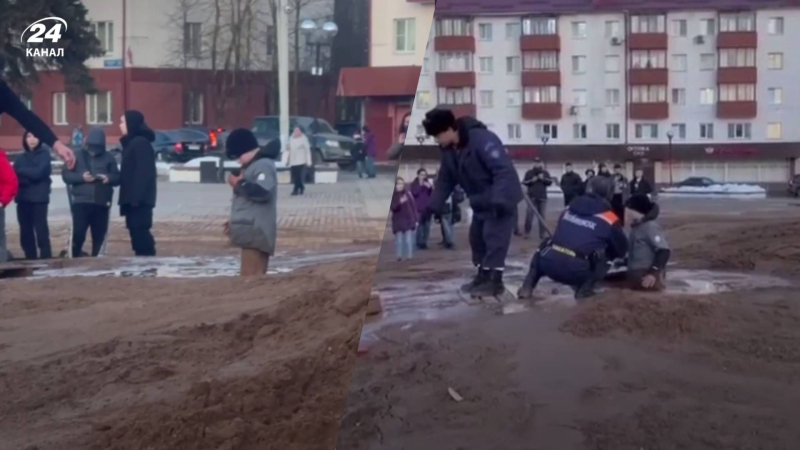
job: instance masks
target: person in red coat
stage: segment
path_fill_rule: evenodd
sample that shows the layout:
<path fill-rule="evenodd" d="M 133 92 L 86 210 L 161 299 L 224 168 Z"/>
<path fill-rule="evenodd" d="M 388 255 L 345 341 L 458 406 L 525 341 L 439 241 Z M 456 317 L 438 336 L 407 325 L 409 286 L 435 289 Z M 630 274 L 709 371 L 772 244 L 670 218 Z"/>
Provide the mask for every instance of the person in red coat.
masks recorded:
<path fill-rule="evenodd" d="M 0 149 L 0 263 L 8 261 L 9 253 L 6 246 L 5 221 L 5 209 L 14 199 L 18 191 L 19 183 L 15 172 L 4 150 Z"/>

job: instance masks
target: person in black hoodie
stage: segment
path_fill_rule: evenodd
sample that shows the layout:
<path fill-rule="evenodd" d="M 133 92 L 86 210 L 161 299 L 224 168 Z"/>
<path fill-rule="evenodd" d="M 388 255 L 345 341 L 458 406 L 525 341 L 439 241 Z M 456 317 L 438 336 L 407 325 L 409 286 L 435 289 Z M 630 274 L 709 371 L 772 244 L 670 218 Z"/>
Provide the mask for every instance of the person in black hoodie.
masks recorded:
<path fill-rule="evenodd" d="M 574 172 L 572 164 L 568 162 L 565 166 L 567 172 L 561 177 L 560 186 L 564 194 L 564 206 L 566 207 L 578 196 L 582 195 L 584 187 L 583 181 L 578 173 Z"/>
<path fill-rule="evenodd" d="M 123 147 L 120 174 L 120 189 L 119 202 L 121 215 L 125 217 L 131 240 L 131 245 L 136 256 L 156 256 L 156 251 L 155 241 L 150 230 L 153 224 L 153 210 L 156 205 L 157 181 L 157 174 L 154 151 L 152 144 L 155 138 L 155 134 L 146 124 L 142 113 L 135 110 L 127 110 L 121 118 L 120 129 L 123 135 L 120 141 Z"/>
<path fill-rule="evenodd" d="M 88 135 L 85 148 L 76 152 L 76 164 L 73 170 L 63 170 L 62 177 L 67 185 L 71 186 L 73 226 L 72 251 L 73 257 L 79 257 L 83 255 L 82 250 L 86 237 L 87 230 L 91 229 L 92 243 L 92 256 L 98 256 L 100 252 L 108 230 L 110 211 L 112 205 L 114 187 L 119 185 L 120 176 L 116 160 L 113 155 L 106 151 L 106 134 L 101 128 L 93 128 Z"/>
<path fill-rule="evenodd" d="M 27 260 L 52 258 L 52 253 L 47 220 L 51 189 L 51 159 L 50 152 L 36 136 L 27 131 L 23 134 L 22 145 L 26 151 L 14 161 L 14 167 L 19 183 L 19 190 L 16 197 L 18 222 L 20 229 L 20 243 Z"/>

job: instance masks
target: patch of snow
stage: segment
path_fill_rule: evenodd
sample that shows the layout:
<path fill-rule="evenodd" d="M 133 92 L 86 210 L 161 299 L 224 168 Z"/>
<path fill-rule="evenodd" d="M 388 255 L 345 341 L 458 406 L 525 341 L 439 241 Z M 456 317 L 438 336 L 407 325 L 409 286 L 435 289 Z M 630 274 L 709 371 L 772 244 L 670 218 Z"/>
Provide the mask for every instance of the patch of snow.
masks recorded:
<path fill-rule="evenodd" d="M 196 158 L 189 161 L 183 165 L 183 167 L 192 168 L 199 168 L 202 162 L 215 162 L 219 166 L 220 159 L 216 157 L 208 156 L 206 157 Z M 224 168 L 237 169 L 241 167 L 238 161 L 224 160 Z M 275 167 L 279 169 L 286 167 L 285 163 L 279 161 L 275 161 Z"/>
<path fill-rule="evenodd" d="M 661 191 L 663 196 L 689 196 L 693 197 L 712 196 L 722 196 L 738 198 L 764 198 L 768 195 L 765 188 L 756 185 L 742 184 L 718 184 L 710 186 L 702 187 L 687 186 L 663 188 Z"/>
<path fill-rule="evenodd" d="M 156 165 L 158 175 L 164 176 L 168 175 L 174 164 L 163 162 L 157 162 Z"/>

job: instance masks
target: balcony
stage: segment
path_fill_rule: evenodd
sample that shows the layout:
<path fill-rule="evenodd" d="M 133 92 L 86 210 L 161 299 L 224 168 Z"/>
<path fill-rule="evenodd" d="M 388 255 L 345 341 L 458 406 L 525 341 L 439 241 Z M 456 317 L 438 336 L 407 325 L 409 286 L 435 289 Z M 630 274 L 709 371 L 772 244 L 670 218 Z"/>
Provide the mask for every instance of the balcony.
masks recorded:
<path fill-rule="evenodd" d="M 521 51 L 560 51 L 560 36 L 556 34 L 554 35 L 525 35 L 520 38 L 520 47 Z"/>
<path fill-rule="evenodd" d="M 434 42 L 434 49 L 438 52 L 469 52 L 474 53 L 476 50 L 476 41 L 474 36 L 436 36 Z"/>
<path fill-rule="evenodd" d="M 524 71 L 522 74 L 522 87 L 535 86 L 561 86 L 561 76 L 560 71 Z"/>
<path fill-rule="evenodd" d="M 717 39 L 717 46 L 721 49 L 730 48 L 734 49 L 743 48 L 757 48 L 758 38 L 758 33 L 754 31 L 752 32 L 719 32 Z"/>
<path fill-rule="evenodd" d="M 475 72 L 436 72 L 436 85 L 440 88 L 451 88 L 474 87 L 476 86 L 476 76 Z"/>
<path fill-rule="evenodd" d="M 562 118 L 562 103 L 524 103 L 522 106 L 522 115 L 524 119 L 533 120 L 557 120 Z"/>
<path fill-rule="evenodd" d="M 668 48 L 668 35 L 665 33 L 633 33 L 628 36 L 629 46 L 629 50 L 664 50 Z"/>
<path fill-rule="evenodd" d="M 465 104 L 455 105 L 439 104 L 437 107 L 451 110 L 456 118 L 467 116 L 475 117 L 476 115 L 477 109 L 475 104 Z"/>
<path fill-rule="evenodd" d="M 660 120 L 669 118 L 669 103 L 664 102 L 662 103 L 631 103 L 629 106 L 629 111 L 630 119 L 639 120 Z"/>
<path fill-rule="evenodd" d="M 668 71 L 666 68 L 650 69 L 643 69 L 633 68 L 629 70 L 629 84 L 633 86 L 638 85 L 668 85 Z"/>
<path fill-rule="evenodd" d="M 717 117 L 721 119 L 751 119 L 757 117 L 757 101 L 738 101 L 736 102 L 719 102 L 717 106 Z"/>
<path fill-rule="evenodd" d="M 753 67 L 730 67 L 726 68 L 719 68 L 717 75 L 718 84 L 757 84 L 757 68 Z"/>

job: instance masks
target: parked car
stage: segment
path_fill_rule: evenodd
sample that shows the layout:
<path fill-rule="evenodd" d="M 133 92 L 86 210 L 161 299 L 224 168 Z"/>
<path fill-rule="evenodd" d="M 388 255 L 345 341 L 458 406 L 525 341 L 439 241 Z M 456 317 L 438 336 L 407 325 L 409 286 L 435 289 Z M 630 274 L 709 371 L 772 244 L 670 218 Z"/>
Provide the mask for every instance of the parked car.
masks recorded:
<path fill-rule="evenodd" d="M 790 178 L 788 185 L 788 192 L 792 195 L 796 197 L 800 196 L 800 173 Z"/>
<path fill-rule="evenodd" d="M 187 129 L 199 131 L 207 136 L 209 140 L 209 144 L 207 148 L 207 152 L 214 151 L 219 151 L 224 149 L 224 141 L 221 136 L 226 130 L 220 127 L 214 128 L 210 128 L 204 125 L 187 125 L 183 128 Z"/>
<path fill-rule="evenodd" d="M 706 187 L 714 185 L 718 185 L 719 183 L 707 177 L 690 177 L 675 185 L 678 187 Z"/>
<path fill-rule="evenodd" d="M 309 117 L 293 116 L 290 119 L 290 131 L 299 125 L 304 129 L 312 146 L 312 155 L 314 165 L 326 162 L 333 162 L 344 168 L 352 165 L 350 150 L 356 141 L 351 137 L 339 135 L 326 120 Z M 253 120 L 252 130 L 259 141 L 259 145 L 264 145 L 270 141 L 279 137 L 280 133 L 279 116 L 259 116 Z"/>
<path fill-rule="evenodd" d="M 184 129 L 166 130 L 156 130 L 153 145 L 156 155 L 157 161 L 172 162 L 185 162 L 192 159 L 205 156 L 206 152 L 210 150 L 210 140 L 206 133 L 192 129 L 182 128 Z"/>

